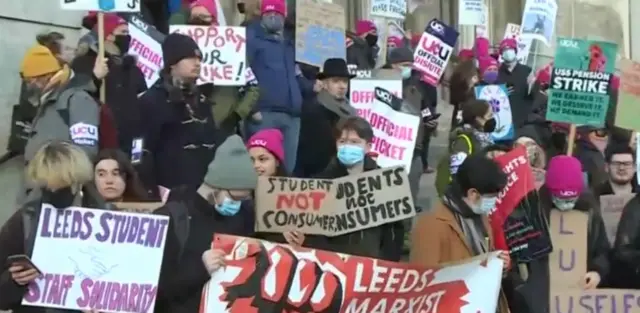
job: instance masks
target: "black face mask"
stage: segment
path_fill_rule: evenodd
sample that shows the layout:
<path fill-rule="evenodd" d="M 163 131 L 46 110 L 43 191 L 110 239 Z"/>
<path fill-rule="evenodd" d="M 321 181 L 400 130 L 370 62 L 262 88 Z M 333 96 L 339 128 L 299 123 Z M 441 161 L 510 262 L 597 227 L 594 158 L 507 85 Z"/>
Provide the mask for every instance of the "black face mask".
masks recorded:
<path fill-rule="evenodd" d="M 486 121 L 483 127 L 483 132 L 487 133 L 491 133 L 495 131 L 497 124 L 496 120 L 492 116 L 492 118 Z"/>
<path fill-rule="evenodd" d="M 48 203 L 52 205 L 57 208 L 61 209 L 66 208 L 72 205 L 74 200 L 75 200 L 76 194 L 72 192 L 72 187 L 67 187 L 65 188 L 59 189 L 55 191 L 51 191 L 47 189 L 43 190 L 43 203 Z"/>
<path fill-rule="evenodd" d="M 114 43 L 118 48 L 119 49 L 121 54 L 123 55 L 127 53 L 129 49 L 131 40 L 131 36 L 129 35 L 116 35 L 115 38 Z"/>
<path fill-rule="evenodd" d="M 365 39 L 368 45 L 370 46 L 374 46 L 376 45 L 378 40 L 378 36 L 376 35 L 369 34 L 365 36 Z"/>
<path fill-rule="evenodd" d="M 246 3 L 237 3 L 237 8 L 239 13 L 244 14 L 245 14 L 245 9 L 246 11 L 245 4 Z"/>

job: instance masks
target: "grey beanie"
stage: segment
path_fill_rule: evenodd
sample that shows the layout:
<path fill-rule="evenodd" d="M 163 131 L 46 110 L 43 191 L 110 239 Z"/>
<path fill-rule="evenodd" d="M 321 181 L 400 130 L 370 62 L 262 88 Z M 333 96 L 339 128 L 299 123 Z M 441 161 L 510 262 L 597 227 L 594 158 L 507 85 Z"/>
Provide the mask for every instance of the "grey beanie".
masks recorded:
<path fill-rule="evenodd" d="M 249 154 L 240 136 L 236 135 L 232 135 L 225 140 L 217 149 L 213 161 L 208 165 L 208 169 L 203 182 L 210 187 L 227 190 L 252 190 L 256 188 L 258 180 L 258 176 L 254 168 Z"/>
<path fill-rule="evenodd" d="M 409 62 L 413 62 L 414 60 L 413 56 L 413 52 L 410 48 L 406 47 L 399 47 L 390 51 L 389 56 L 386 61 L 390 64 L 393 64 Z"/>

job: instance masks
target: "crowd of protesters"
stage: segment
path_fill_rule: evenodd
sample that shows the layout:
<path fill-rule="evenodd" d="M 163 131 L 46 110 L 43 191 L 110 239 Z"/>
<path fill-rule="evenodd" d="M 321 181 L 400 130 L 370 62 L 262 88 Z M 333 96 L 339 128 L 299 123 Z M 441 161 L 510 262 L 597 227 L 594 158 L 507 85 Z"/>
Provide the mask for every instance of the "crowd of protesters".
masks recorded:
<path fill-rule="evenodd" d="M 104 14 L 105 58 L 101 60 L 97 41 L 84 36 L 76 46 L 59 33 L 42 34 L 24 56 L 19 73 L 23 83 L 20 106 L 32 114 L 31 133 L 21 150 L 27 163 L 16 210 L 0 231 L 0 259 L 32 252 L 41 204 L 46 202 L 60 209 L 74 205 L 108 210 L 118 202 L 165 202 L 156 212 L 171 218 L 158 289 L 156 312 L 198 312 L 202 288 L 212 273 L 224 265 L 224 252 L 210 249 L 213 233 L 247 236 L 282 243 L 400 262 L 407 223 L 396 222 L 336 237 L 313 236 L 297 231 L 276 234 L 255 233 L 254 194 L 259 176 L 336 178 L 379 169 L 371 149 L 375 131 L 349 103 L 350 65 L 360 69 L 374 69 L 379 56 L 378 31 L 373 21 L 359 20 L 353 32 L 346 32 L 347 59 L 328 59 L 320 69 L 295 62 L 294 21 L 283 0 L 263 0 L 260 5 L 253 1 L 238 5 L 247 35 L 247 59 L 259 83 L 244 88 L 195 84 L 200 74 L 201 50 L 190 37 L 176 33 L 167 35 L 162 44 L 163 67 L 158 81 L 148 88 L 134 57 L 127 55 L 131 39 L 126 22 L 115 14 Z M 607 241 L 597 196 L 636 192 L 635 137 L 631 131 L 615 127 L 610 113 L 603 128 L 579 127 L 575 142 L 567 142 L 567 126 L 544 120 L 552 64 L 536 71 L 517 61 L 517 42 L 505 38 L 492 55 L 487 38 L 478 38 L 473 49 L 460 51 L 449 79 L 452 111 L 448 154 L 441 159 L 434 177 L 440 200 L 418 217 L 413 227 L 409 263 L 428 266 L 457 262 L 495 249 L 487 216 L 508 179 L 492 158 L 524 145 L 531 167 L 546 170 L 546 184 L 527 195 L 519 206 L 548 218 L 550 210 L 577 210 L 589 212 L 588 267 L 584 285 L 586 289 L 601 287 L 636 288 L 640 251 L 638 226 L 640 198 L 634 198 L 625 209 L 614 248 Z M 522 279 L 505 250 L 500 255 L 506 262 L 499 312 L 547 312 L 549 284 L 548 258 L 528 262 L 529 279 Z M 389 37 L 385 67 L 397 71 L 403 82 L 404 105 L 436 112 L 438 97 L 436 88 L 422 81 L 421 73 L 412 69 L 416 35 L 408 34 L 405 38 Z M 474 86 L 499 83 L 507 85 L 516 135 L 511 142 L 494 142 L 489 135 L 497 125 L 490 104 L 474 98 Z M 0 277 L 0 307 L 17 313 L 51 311 L 20 305 L 28 284 L 39 275 L 37 271 L 22 264 L 7 263 Z M 165 33 L 169 24 L 217 25 L 218 17 L 213 1 L 199 0 L 185 4 L 169 18 L 168 12 L 146 9 L 143 15 Z M 416 199 L 421 174 L 435 171 L 427 163 L 429 142 L 439 122 L 421 123 L 410 173 L 411 189 Z M 83 26 L 96 31 L 96 16 L 89 14 L 83 21 Z M 615 111 L 618 90 L 614 83 L 609 111 Z M 575 157 L 563 155 L 569 145 L 575 145 Z M 101 87 L 107 94 L 101 102 Z M 178 229 L 188 229 L 180 236 Z"/>

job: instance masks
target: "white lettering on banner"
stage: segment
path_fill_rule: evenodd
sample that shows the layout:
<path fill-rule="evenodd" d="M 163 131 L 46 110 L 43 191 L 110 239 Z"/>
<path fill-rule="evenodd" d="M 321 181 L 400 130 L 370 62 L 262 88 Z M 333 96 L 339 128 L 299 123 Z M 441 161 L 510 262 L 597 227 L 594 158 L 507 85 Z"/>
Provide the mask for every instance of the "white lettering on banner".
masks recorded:
<path fill-rule="evenodd" d="M 131 38 L 131 43 L 128 53 L 131 55 L 136 57 L 138 66 L 143 74 L 148 87 L 152 86 L 156 82 L 159 77 L 159 73 L 163 66 L 162 52 L 160 43 L 155 40 L 145 32 L 149 25 L 134 18 L 132 23 L 129 23 L 129 31 Z"/>
<path fill-rule="evenodd" d="M 117 12 L 140 12 L 140 0 L 67 0 L 60 0 L 60 8 L 63 10 L 86 11 L 94 11 Z"/>
<path fill-rule="evenodd" d="M 170 27 L 170 33 L 177 32 L 191 37 L 198 44 L 203 56 L 200 77 L 197 84 L 213 83 L 219 86 L 244 86 L 246 83 L 246 77 L 247 65 L 245 60 L 246 52 L 246 39 L 244 27 L 210 26 L 197 26 L 175 25 Z"/>
<path fill-rule="evenodd" d="M 384 89 L 398 97 L 402 96 L 402 80 L 396 80 L 356 79 L 351 79 L 350 92 L 351 105 L 356 109 L 358 115 L 368 120 L 374 130 L 373 151 L 378 153 L 377 163 L 382 167 L 388 167 L 402 165 L 409 171 L 416 142 L 420 117 L 396 111 L 386 104 L 375 99 L 376 87 Z M 386 98 L 391 96 L 385 93 Z"/>
<path fill-rule="evenodd" d="M 70 127 L 70 137 L 73 142 L 78 145 L 85 146 L 96 146 L 98 142 L 99 136 L 98 129 L 96 126 L 80 122 L 75 124 Z"/>
<path fill-rule="evenodd" d="M 406 0 L 371 0 L 370 14 L 373 16 L 389 18 L 394 19 L 398 19 L 402 20 L 405 16 L 407 7 Z"/>
<path fill-rule="evenodd" d="M 437 86 L 449 60 L 452 52 L 452 47 L 436 37 L 426 32 L 424 32 L 421 38 L 414 54 L 414 60 L 413 67 L 423 73 L 423 81 L 424 81 L 434 86 Z"/>

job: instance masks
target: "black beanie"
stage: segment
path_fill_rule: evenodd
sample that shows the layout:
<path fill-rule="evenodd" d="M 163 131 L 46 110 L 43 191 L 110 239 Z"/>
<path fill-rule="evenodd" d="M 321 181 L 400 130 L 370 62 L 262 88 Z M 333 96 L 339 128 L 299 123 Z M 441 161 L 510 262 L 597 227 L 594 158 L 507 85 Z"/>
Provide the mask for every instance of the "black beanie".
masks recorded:
<path fill-rule="evenodd" d="M 166 37 L 162 44 L 162 49 L 164 66 L 168 67 L 176 64 L 183 59 L 195 57 L 202 58 L 202 54 L 196 42 L 191 37 L 177 33 L 172 33 Z"/>

